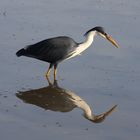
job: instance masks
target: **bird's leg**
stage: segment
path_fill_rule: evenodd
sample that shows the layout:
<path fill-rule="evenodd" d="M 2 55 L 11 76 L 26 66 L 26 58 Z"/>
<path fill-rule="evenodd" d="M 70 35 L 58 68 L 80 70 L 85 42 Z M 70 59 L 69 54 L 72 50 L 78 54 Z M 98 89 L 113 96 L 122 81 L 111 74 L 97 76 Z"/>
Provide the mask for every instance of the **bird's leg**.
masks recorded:
<path fill-rule="evenodd" d="M 53 65 L 51 63 L 47 71 L 46 76 L 47 80 L 49 78 L 51 69 Z"/>
<path fill-rule="evenodd" d="M 49 86 L 53 85 L 53 84 L 49 78 L 49 77 L 46 76 L 46 78 L 48 82 Z"/>
<path fill-rule="evenodd" d="M 57 64 L 55 64 L 54 67 L 54 82 L 56 80 L 57 68 Z"/>

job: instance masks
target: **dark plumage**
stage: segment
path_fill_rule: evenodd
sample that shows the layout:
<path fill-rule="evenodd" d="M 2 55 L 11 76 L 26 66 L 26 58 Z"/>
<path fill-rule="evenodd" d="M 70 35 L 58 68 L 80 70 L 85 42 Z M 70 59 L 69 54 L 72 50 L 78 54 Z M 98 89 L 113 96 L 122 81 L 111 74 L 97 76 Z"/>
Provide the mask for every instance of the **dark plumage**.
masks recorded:
<path fill-rule="evenodd" d="M 32 45 L 30 45 L 26 47 L 19 50 L 16 54 L 18 57 L 21 56 L 25 56 L 35 58 L 50 63 L 50 65 L 46 75 L 47 79 L 49 77 L 51 68 L 54 66 L 54 79 L 56 79 L 56 72 L 58 63 L 62 61 L 63 60 L 71 58 L 76 56 L 80 54 L 90 46 L 91 46 L 92 43 L 96 34 L 97 34 L 108 40 L 114 45 L 118 48 L 119 47 L 118 45 L 112 37 L 106 34 L 103 28 L 98 26 L 91 29 L 85 33 L 86 39 L 84 42 L 80 43 L 75 42 L 72 38 L 64 36 L 57 37 L 44 40 Z"/>
<path fill-rule="evenodd" d="M 52 64 L 56 64 L 64 59 L 66 59 L 72 51 L 74 51 L 75 48 L 78 44 L 71 38 L 64 36 L 60 36 L 62 37 L 57 37 L 44 40 L 32 45 L 30 45 L 18 51 L 16 54 L 18 57 L 21 56 L 33 57 L 34 58 L 48 62 Z"/>
<path fill-rule="evenodd" d="M 87 31 L 84 35 L 85 37 L 89 32 L 93 31 L 96 31 L 103 34 L 106 34 L 104 28 L 99 26 L 95 27 Z"/>

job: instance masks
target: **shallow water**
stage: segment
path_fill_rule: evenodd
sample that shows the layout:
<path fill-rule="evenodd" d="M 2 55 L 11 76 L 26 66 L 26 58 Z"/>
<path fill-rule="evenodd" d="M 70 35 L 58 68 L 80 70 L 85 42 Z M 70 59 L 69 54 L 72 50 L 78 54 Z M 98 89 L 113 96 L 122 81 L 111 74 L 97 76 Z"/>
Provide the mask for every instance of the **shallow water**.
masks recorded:
<path fill-rule="evenodd" d="M 139 100 L 140 96 L 140 66 L 139 62 L 140 56 L 139 39 L 140 37 L 138 28 L 140 19 L 140 2 L 135 0 L 134 1 L 126 0 L 110 1 L 98 0 L 94 1 L 86 0 L 79 0 L 75 1 L 69 0 L 61 0 L 58 2 L 53 0 L 49 1 L 43 0 L 30 0 L 26 1 L 20 0 L 6 0 L 0 3 L 0 20 L 1 24 L 0 31 L 0 78 L 0 136 L 2 140 L 17 139 L 43 140 L 48 139 L 110 139 L 140 139 L 140 123 L 139 119 L 140 113 L 139 108 L 140 104 Z M 60 88 L 67 91 L 71 91 L 76 96 L 69 98 L 71 94 L 67 96 L 57 96 L 59 101 L 53 102 L 52 98 L 56 97 L 39 94 L 39 99 L 37 94 L 30 96 L 30 91 L 34 91 L 48 87 L 48 83 L 44 76 L 48 66 L 46 63 L 33 59 L 24 57 L 17 58 L 14 52 L 27 45 L 42 40 L 49 37 L 61 35 L 66 35 L 70 36 L 78 42 L 85 40 L 82 35 L 89 29 L 97 25 L 104 26 L 107 32 L 120 44 L 121 48 L 117 49 L 105 40 L 97 36 L 93 45 L 80 56 L 61 63 L 58 67 L 57 81 Z M 93 123 L 83 116 L 83 111 L 75 102 L 77 98 L 88 105 L 96 116 L 110 109 L 114 105 L 118 105 L 116 109 L 101 123 Z M 46 108 L 46 102 L 52 101 L 51 108 Z M 22 93 L 27 93 L 27 98 L 20 95 L 26 95 Z M 61 111 L 59 105 L 63 110 L 65 105 L 65 110 Z M 44 100 L 40 102 L 41 96 Z M 74 102 L 75 104 L 70 104 Z"/>

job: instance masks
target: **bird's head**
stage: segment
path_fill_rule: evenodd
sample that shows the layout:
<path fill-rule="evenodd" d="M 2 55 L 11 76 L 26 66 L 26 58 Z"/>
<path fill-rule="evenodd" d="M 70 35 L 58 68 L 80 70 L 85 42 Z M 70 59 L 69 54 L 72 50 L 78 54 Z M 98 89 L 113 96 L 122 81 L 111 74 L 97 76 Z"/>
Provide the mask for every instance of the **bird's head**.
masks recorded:
<path fill-rule="evenodd" d="M 83 116 L 87 119 L 94 123 L 99 123 L 103 122 L 106 118 L 108 116 L 116 109 L 117 105 L 115 105 L 107 111 L 99 115 L 90 114 L 90 115 L 85 112 L 84 112 Z"/>
<path fill-rule="evenodd" d="M 119 46 L 115 40 L 109 35 L 106 33 L 103 27 L 98 26 L 96 27 L 95 27 L 91 29 L 84 34 L 86 37 L 89 33 L 94 32 L 98 33 L 97 34 L 111 42 L 115 47 L 119 48 Z"/>

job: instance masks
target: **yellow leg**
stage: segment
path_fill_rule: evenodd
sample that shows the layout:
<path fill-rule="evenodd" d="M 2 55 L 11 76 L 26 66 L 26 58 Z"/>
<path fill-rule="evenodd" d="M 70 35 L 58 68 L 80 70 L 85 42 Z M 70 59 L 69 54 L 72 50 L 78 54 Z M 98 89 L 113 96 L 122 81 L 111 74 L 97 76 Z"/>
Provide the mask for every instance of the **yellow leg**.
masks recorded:
<path fill-rule="evenodd" d="M 51 63 L 47 71 L 46 76 L 47 80 L 49 78 L 51 69 L 52 67 Z"/>
<path fill-rule="evenodd" d="M 54 80 L 56 80 L 57 70 L 57 65 L 55 63 L 54 68 Z"/>
<path fill-rule="evenodd" d="M 53 84 L 49 78 L 49 77 L 46 76 L 46 78 L 48 82 L 49 85 L 53 85 Z"/>

